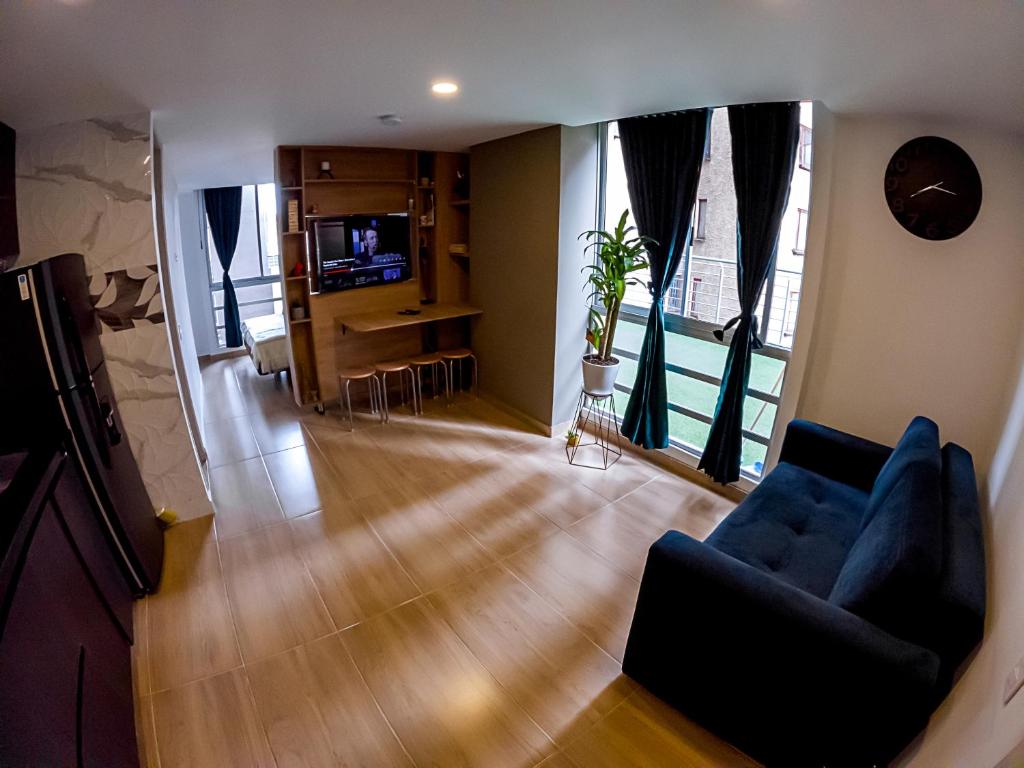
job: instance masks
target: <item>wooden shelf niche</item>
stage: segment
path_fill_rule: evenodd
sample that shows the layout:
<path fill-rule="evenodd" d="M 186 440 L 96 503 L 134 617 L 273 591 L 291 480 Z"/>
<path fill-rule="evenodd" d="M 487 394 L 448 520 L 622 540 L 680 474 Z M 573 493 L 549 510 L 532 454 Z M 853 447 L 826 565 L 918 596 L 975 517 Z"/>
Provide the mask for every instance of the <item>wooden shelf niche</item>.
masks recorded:
<path fill-rule="evenodd" d="M 420 328 L 402 328 L 365 334 L 357 333 L 341 334 L 338 318 L 348 315 L 416 306 L 423 300 L 462 302 L 468 301 L 468 257 L 448 255 L 451 243 L 468 243 L 468 198 L 452 193 L 468 189 L 457 175 L 468 171 L 468 155 L 336 146 L 282 146 L 277 149 L 276 176 L 279 199 L 279 228 L 282 258 L 282 294 L 285 298 L 293 391 L 297 404 L 309 406 L 338 398 L 337 369 L 420 353 L 424 345 Z M 308 230 L 313 217 L 377 213 L 409 211 L 414 278 L 407 282 L 320 294 L 310 262 Z M 465 324 L 447 321 L 438 323 L 438 346 L 467 345 Z M 289 232 L 287 201 L 296 199 L 299 213 L 298 233 Z M 299 259 L 304 263 L 305 279 L 294 279 L 292 270 Z M 292 321 L 291 308 L 304 307 L 305 322 Z M 319 178 L 323 161 L 329 162 L 332 178 Z M 419 225 L 425 215 L 426 226 Z"/>

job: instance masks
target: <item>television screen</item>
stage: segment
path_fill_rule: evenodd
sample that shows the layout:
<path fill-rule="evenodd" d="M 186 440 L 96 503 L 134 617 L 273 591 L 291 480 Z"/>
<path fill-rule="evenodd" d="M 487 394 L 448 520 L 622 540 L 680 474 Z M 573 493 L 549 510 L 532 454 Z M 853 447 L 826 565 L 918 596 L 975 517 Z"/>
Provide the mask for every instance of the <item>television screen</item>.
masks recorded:
<path fill-rule="evenodd" d="M 375 215 L 356 215 L 316 219 L 313 227 L 315 259 L 321 291 L 334 291 L 407 280 L 412 277 L 409 221 L 407 212 Z"/>

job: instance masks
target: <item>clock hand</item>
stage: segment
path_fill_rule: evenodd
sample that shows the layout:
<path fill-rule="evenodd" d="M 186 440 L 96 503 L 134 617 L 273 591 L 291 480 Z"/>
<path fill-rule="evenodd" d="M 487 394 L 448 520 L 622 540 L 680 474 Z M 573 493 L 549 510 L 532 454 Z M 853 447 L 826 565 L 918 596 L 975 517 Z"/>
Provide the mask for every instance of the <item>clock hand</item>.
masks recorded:
<path fill-rule="evenodd" d="M 943 191 L 947 195 L 955 195 L 954 191 L 950 191 L 949 189 L 943 189 L 942 185 L 947 182 L 941 181 L 936 184 L 930 184 L 923 189 L 919 189 L 912 195 L 909 197 L 915 198 L 924 193 L 930 189 L 934 189 L 937 191 Z"/>

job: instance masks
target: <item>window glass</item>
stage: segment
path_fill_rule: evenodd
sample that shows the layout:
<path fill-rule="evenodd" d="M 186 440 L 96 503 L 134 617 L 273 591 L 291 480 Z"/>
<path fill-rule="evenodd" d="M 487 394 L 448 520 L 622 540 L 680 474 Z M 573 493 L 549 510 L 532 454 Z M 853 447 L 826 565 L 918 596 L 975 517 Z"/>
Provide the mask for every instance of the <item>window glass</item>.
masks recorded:
<path fill-rule="evenodd" d="M 259 225 L 265 275 L 280 275 L 279 241 L 276 235 L 277 227 L 277 198 L 275 185 L 271 183 L 256 186 L 259 210 Z"/>

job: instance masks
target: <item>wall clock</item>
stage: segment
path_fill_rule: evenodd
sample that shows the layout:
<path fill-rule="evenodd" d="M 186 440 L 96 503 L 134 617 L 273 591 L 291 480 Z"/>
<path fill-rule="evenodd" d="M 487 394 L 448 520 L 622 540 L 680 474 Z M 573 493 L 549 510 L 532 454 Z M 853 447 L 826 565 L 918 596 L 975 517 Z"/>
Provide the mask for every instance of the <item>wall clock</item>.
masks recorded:
<path fill-rule="evenodd" d="M 929 240 L 946 240 L 958 236 L 972 224 L 980 210 L 982 195 L 981 179 L 976 167 L 968 154 L 954 142 L 934 135 L 914 138 L 901 146 L 893 155 L 886 169 L 884 181 L 885 199 L 894 217 L 905 229 L 918 237 Z"/>

